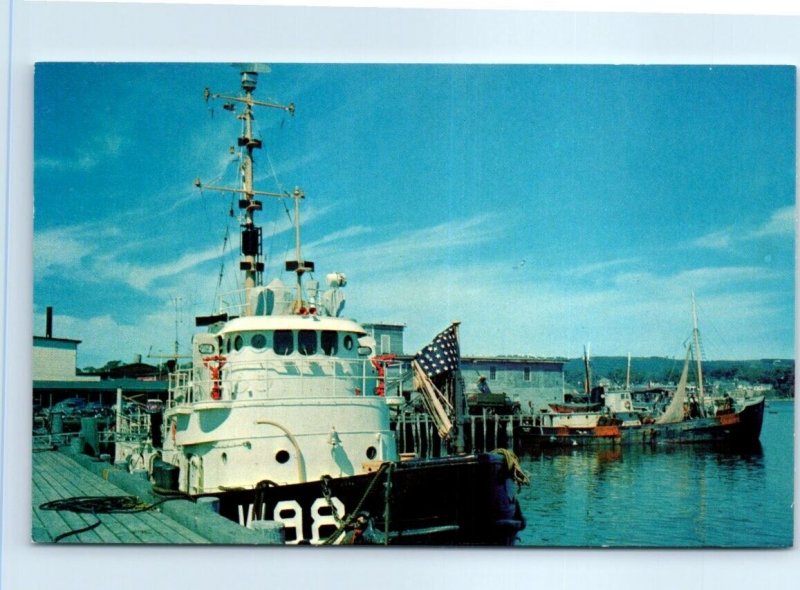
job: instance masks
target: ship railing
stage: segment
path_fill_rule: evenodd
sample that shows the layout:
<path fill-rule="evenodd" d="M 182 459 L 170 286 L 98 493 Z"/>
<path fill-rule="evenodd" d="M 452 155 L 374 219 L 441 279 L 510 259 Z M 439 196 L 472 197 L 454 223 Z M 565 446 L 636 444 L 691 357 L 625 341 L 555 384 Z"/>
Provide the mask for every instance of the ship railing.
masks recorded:
<path fill-rule="evenodd" d="M 256 295 L 251 302 L 250 309 L 248 309 L 246 288 L 223 293 L 217 297 L 216 305 L 217 313 L 226 314 L 230 317 L 240 317 L 246 315 L 270 315 L 265 304 L 264 298 Z M 279 308 L 284 308 L 286 312 L 293 307 L 296 297 L 296 285 L 284 285 L 285 291 L 278 295 L 279 300 L 274 304 Z M 310 293 L 308 288 L 304 289 L 305 296 L 304 300 L 307 307 L 316 307 L 323 314 L 324 305 L 322 305 L 323 297 L 327 290 L 320 288 Z"/>
<path fill-rule="evenodd" d="M 34 434 L 32 438 L 32 449 L 34 452 L 69 446 L 72 440 L 79 436 L 79 432 L 65 432 L 61 433 Z"/>
<path fill-rule="evenodd" d="M 404 391 L 410 388 L 412 381 L 412 372 L 409 365 L 404 362 L 394 360 L 392 361 L 383 363 L 384 370 L 384 374 L 382 378 L 384 394 L 387 398 L 392 397 L 401 397 Z"/>
<path fill-rule="evenodd" d="M 116 421 L 113 430 L 106 430 L 101 433 L 101 442 L 136 442 L 141 441 L 149 437 L 151 433 L 151 415 L 146 409 L 144 404 L 126 400 L 123 404 L 123 408 L 115 415 Z"/>
<path fill-rule="evenodd" d="M 312 358 L 284 358 L 286 359 L 229 361 L 223 367 L 217 380 L 213 379 L 205 369 L 183 369 L 171 374 L 169 382 L 168 406 L 212 400 L 249 399 L 251 392 L 255 398 L 268 397 L 272 398 L 314 396 L 336 397 L 373 396 L 377 394 L 379 381 L 376 370 L 370 359 Z M 388 381 L 396 392 L 398 377 L 394 377 Z M 399 376 L 399 369 L 395 369 L 395 374 Z"/>

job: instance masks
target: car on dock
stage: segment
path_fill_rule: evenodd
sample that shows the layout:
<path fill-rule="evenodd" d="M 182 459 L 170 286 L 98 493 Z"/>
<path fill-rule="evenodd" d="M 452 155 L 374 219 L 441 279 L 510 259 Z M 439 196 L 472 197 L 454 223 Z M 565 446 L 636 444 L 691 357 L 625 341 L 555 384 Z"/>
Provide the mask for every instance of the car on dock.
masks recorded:
<path fill-rule="evenodd" d="M 60 401 L 48 408 L 42 409 L 42 414 L 48 417 L 56 413 L 62 414 L 65 417 L 79 417 L 82 413 L 87 404 L 86 399 L 75 397 Z"/>
<path fill-rule="evenodd" d="M 467 404 L 470 415 L 481 415 L 486 411 L 487 413 L 501 415 L 516 415 L 521 413 L 521 406 L 519 400 L 514 400 L 504 393 L 473 393 L 467 395 Z"/>
<path fill-rule="evenodd" d="M 80 411 L 81 415 L 85 417 L 107 417 L 112 415 L 113 413 L 111 406 L 106 405 L 101 402 L 88 402 Z"/>

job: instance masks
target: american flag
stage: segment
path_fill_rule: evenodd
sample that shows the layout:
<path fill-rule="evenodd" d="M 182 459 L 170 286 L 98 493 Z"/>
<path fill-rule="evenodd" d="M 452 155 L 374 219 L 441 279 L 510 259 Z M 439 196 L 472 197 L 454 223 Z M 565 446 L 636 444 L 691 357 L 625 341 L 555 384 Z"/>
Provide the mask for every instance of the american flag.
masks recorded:
<path fill-rule="evenodd" d="M 429 378 L 459 369 L 460 363 L 460 348 L 454 324 L 436 336 L 431 344 L 428 345 L 415 355 L 415 359 Z"/>

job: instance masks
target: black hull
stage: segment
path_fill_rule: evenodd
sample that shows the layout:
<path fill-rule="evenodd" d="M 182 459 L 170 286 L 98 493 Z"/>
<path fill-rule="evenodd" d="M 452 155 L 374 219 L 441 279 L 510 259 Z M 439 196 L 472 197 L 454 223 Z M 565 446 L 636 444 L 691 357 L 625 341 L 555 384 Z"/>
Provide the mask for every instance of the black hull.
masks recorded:
<path fill-rule="evenodd" d="M 283 486 L 260 486 L 259 490 L 231 491 L 214 495 L 220 498 L 220 514 L 243 525 L 253 520 L 283 520 L 286 525 L 286 542 L 321 544 L 338 530 L 331 508 L 332 503 L 342 521 L 354 512 L 368 511 L 373 521 L 373 543 L 445 545 L 513 545 L 517 534 L 525 525 L 516 496 L 517 484 L 512 480 L 504 456 L 490 453 L 471 456 L 405 461 L 369 474 Z M 341 536 L 340 543 L 353 542 L 352 534 Z"/>
<path fill-rule="evenodd" d="M 614 433 L 608 427 L 595 429 L 550 428 L 524 424 L 515 429 L 515 437 L 521 448 L 536 447 L 612 446 L 642 444 L 685 444 L 710 442 L 741 446 L 752 445 L 758 442 L 763 422 L 765 400 L 761 399 L 746 406 L 738 413 L 705 418 L 689 419 L 679 423 L 669 424 L 650 424 L 631 426 L 618 426 L 618 432 Z"/>

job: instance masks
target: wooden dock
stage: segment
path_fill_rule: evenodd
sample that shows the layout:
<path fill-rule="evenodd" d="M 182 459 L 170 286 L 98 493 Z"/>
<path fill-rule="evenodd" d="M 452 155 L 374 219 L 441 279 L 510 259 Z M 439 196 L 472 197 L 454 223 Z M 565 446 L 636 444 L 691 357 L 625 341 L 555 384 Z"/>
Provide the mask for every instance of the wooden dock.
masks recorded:
<path fill-rule="evenodd" d="M 57 451 L 33 452 L 32 503 L 32 541 L 51 544 L 60 535 L 81 529 L 100 521 L 100 525 L 88 531 L 63 537 L 59 543 L 119 544 L 209 544 L 208 539 L 173 520 L 157 509 L 137 512 L 82 514 L 64 510 L 46 510 L 41 508 L 42 504 L 56 500 L 86 496 L 106 498 L 131 495 L 87 469 L 65 454 Z"/>

